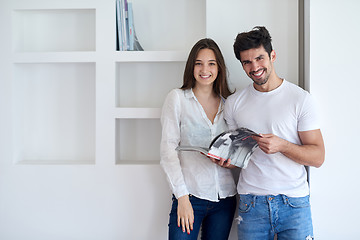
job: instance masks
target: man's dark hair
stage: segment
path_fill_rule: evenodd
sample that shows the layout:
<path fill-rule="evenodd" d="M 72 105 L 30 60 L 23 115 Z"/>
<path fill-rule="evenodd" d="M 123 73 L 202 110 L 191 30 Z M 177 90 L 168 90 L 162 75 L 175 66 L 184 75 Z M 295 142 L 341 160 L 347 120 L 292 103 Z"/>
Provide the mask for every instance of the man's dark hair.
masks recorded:
<path fill-rule="evenodd" d="M 265 27 L 261 26 L 257 26 L 250 30 L 252 31 L 239 33 L 236 38 L 233 46 L 235 55 L 238 60 L 241 61 L 240 54 L 240 52 L 251 49 L 256 48 L 263 46 L 270 58 L 270 55 L 272 51 L 271 37 L 268 31 Z"/>

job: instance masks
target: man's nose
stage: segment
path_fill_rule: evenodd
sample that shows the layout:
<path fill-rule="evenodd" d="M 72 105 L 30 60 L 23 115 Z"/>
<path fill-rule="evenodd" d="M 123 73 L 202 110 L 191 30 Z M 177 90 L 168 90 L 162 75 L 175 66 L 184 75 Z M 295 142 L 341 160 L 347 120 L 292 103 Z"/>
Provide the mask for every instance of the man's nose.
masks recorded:
<path fill-rule="evenodd" d="M 252 62 L 251 65 L 251 71 L 252 71 L 256 72 L 259 68 L 259 64 L 256 62 Z"/>

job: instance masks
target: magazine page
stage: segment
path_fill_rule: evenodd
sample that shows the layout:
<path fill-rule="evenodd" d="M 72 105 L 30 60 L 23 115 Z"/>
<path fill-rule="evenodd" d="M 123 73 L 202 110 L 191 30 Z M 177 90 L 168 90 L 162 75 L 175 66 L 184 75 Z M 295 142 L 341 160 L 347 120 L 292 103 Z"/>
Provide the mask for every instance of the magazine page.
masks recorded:
<path fill-rule="evenodd" d="M 216 159 L 221 159 L 225 160 L 230 159 L 232 165 L 242 168 L 246 168 L 249 161 L 253 152 L 258 145 L 256 141 L 251 136 L 260 136 L 260 135 L 246 128 L 237 128 L 239 129 L 224 132 L 215 138 L 211 144 L 208 156 L 212 157 Z"/>
<path fill-rule="evenodd" d="M 260 136 L 260 135 L 246 128 L 239 128 L 234 130 L 226 131 L 214 138 L 209 147 L 209 148 L 197 146 L 179 146 L 175 149 L 178 151 L 197 151 L 202 153 L 212 158 L 219 160 L 226 160 L 230 159 L 232 165 L 242 168 L 246 168 L 253 152 L 258 145 L 256 141 L 251 136 Z"/>
<path fill-rule="evenodd" d="M 178 151 L 197 151 L 203 153 L 203 154 L 208 155 L 209 149 L 209 148 L 202 147 L 198 146 L 179 146 L 175 149 Z"/>

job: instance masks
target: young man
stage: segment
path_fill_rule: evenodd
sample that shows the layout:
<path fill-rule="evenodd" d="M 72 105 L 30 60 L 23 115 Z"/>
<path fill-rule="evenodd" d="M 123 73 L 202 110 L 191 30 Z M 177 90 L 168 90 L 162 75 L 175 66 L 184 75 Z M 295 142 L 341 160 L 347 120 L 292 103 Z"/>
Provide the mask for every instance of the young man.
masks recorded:
<path fill-rule="evenodd" d="M 309 198 L 309 190 L 305 166 L 320 167 L 324 161 L 325 150 L 321 132 L 319 128 L 318 114 L 312 96 L 301 88 L 277 76 L 274 66 L 276 54 L 272 48 L 270 35 L 265 27 L 256 27 L 251 31 L 238 34 L 234 44 L 235 57 L 240 61 L 245 72 L 254 81 L 247 88 L 230 96 L 226 102 L 224 115 L 230 129 L 245 127 L 259 133 L 262 137 L 252 137 L 258 142 L 259 146 L 255 151 L 246 169 L 241 170 L 237 189 L 240 196 L 239 211 L 238 238 L 255 240 L 274 239 L 274 235 L 277 234 L 278 239 L 295 240 L 306 240 L 313 239 L 313 232 Z M 230 166 L 231 162 L 218 163 L 226 167 Z"/>

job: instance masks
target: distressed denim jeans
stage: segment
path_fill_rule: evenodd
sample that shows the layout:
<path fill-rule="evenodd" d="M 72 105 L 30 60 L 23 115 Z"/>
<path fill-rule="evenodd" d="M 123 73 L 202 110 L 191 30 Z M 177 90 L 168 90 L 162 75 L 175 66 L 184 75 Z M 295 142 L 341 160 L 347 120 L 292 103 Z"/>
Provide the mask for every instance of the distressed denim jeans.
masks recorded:
<path fill-rule="evenodd" d="M 237 219 L 238 223 L 238 240 L 273 240 L 276 233 L 278 240 L 313 240 L 313 231 L 309 196 L 303 197 L 288 197 L 284 195 L 257 196 L 248 194 L 246 195 L 240 195 L 239 204 L 239 215 Z"/>
<path fill-rule="evenodd" d="M 191 195 L 189 198 L 194 212 L 194 220 L 193 229 L 189 234 L 182 232 L 182 228 L 177 226 L 177 207 L 178 203 L 176 198 L 173 197 L 173 202 L 169 220 L 169 240 L 197 240 L 201 228 L 201 240 L 227 240 L 229 235 L 230 230 L 232 225 L 236 208 L 236 196 L 222 199 L 218 202 L 214 202 L 197 198 L 197 197 Z"/>

